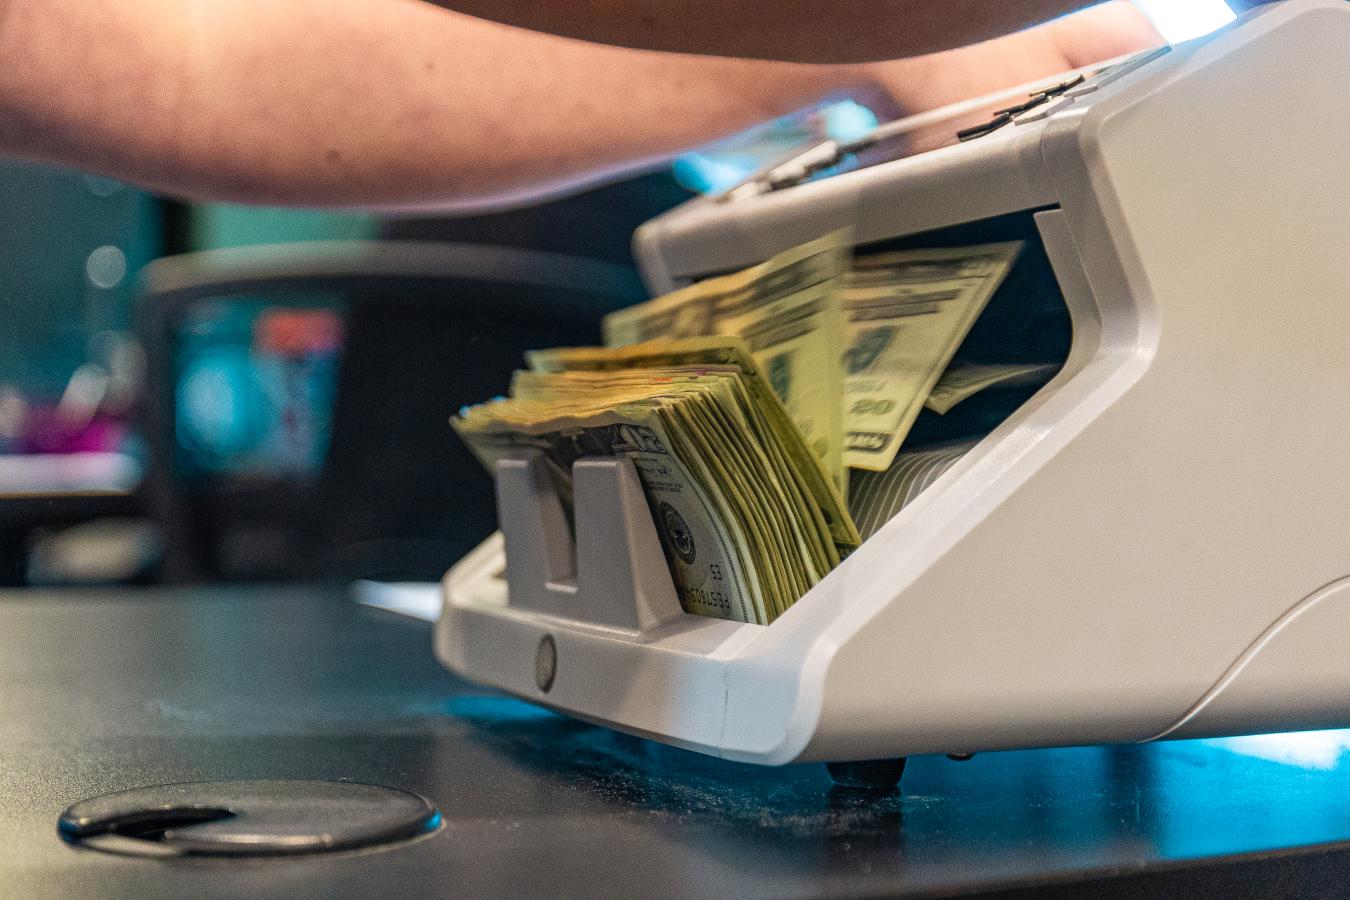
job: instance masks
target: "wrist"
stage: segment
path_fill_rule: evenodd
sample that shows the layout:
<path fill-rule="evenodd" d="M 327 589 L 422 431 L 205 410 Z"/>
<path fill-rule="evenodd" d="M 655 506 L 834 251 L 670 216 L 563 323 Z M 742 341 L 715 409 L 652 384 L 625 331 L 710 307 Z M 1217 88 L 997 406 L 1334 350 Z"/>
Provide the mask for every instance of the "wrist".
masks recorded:
<path fill-rule="evenodd" d="M 834 100 L 853 100 L 871 108 L 884 119 L 894 118 L 899 111 L 889 88 L 879 71 L 880 64 L 870 63 L 838 64 L 810 66 L 809 68 L 821 70 L 818 80 L 813 84 L 810 96 L 802 103 L 798 103 L 798 108 L 809 104 Z"/>
<path fill-rule="evenodd" d="M 16 75 L 20 68 L 18 48 L 11 45 L 10 37 L 13 28 L 18 0 L 0 0 L 0 60 L 5 60 L 0 66 L 0 152 L 16 149 L 11 146 L 15 129 L 15 96 L 18 90 Z"/>

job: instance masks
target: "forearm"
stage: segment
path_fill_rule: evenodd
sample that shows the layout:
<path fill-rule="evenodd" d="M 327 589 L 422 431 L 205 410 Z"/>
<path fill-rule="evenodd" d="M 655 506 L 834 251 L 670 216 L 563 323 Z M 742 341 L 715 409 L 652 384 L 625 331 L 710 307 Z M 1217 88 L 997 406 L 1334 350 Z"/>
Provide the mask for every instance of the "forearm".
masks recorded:
<path fill-rule="evenodd" d="M 1139 10 L 1127 2 L 1110 2 L 1061 19 L 1045 26 L 1022 31 L 991 41 L 926 56 L 873 65 L 868 68 L 880 85 L 888 92 L 902 113 L 918 112 L 1033 81 L 1161 44 L 1163 39 Z"/>
<path fill-rule="evenodd" d="M 8 29 L 0 40 L 0 151 L 77 165 L 180 195 L 312 205 L 459 206 L 558 189 L 583 179 L 666 158 L 680 150 L 804 105 L 861 77 L 859 69 L 688 57 L 596 46 L 507 28 L 406 0 L 383 0 L 376 5 L 360 0 L 237 0 L 233 2 L 157 0 L 138 2 L 13 0 Z"/>
<path fill-rule="evenodd" d="M 873 61 L 933 53 L 997 37 L 1090 6 L 1097 0 L 820 0 L 434 0 L 444 6 L 485 18 L 541 31 L 623 46 L 689 53 L 826 63 Z"/>

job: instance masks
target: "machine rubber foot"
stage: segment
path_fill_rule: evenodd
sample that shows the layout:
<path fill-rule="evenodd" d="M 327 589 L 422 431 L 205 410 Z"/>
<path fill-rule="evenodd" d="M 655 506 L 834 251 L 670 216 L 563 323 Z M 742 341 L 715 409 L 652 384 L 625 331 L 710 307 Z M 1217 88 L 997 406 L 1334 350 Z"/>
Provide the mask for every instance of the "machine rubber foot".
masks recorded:
<path fill-rule="evenodd" d="M 879 760 L 827 763 L 827 769 L 833 781 L 838 787 L 877 792 L 886 792 L 896 790 L 907 763 L 905 758 Z"/>

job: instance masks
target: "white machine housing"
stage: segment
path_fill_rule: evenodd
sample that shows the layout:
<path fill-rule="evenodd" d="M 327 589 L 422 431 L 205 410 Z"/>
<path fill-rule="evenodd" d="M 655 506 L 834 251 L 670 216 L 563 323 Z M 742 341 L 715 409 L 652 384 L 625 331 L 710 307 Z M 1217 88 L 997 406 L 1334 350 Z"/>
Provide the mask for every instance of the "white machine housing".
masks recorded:
<path fill-rule="evenodd" d="M 448 573 L 436 652 L 453 671 L 584 719 L 730 759 L 775 764 L 1350 726 L 1350 247 L 1350 4 L 1336 0 L 1292 0 L 1253 12 L 1212 36 L 1132 60 L 1028 117 L 970 141 L 797 186 L 697 201 L 643 226 L 635 245 L 654 292 L 741 267 L 837 228 L 852 226 L 860 244 L 1031 210 L 1073 322 L 1073 345 L 1063 372 L 770 627 L 683 615 L 676 604 L 633 472 L 611 460 L 578 474 L 575 548 L 555 498 L 527 459 L 498 478 L 503 530 Z"/>

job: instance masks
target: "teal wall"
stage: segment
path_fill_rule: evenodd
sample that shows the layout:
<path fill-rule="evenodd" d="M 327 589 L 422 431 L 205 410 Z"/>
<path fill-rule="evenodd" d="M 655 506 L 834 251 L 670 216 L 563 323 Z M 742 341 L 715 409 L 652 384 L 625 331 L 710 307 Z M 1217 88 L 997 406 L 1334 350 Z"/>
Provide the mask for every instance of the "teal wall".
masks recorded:
<path fill-rule="evenodd" d="M 0 165 L 0 388 L 12 385 L 28 395 L 51 400 L 60 394 L 72 372 L 89 358 L 89 337 L 101 331 L 126 331 L 131 326 L 131 307 L 139 269 L 164 252 L 165 227 L 162 204 L 148 194 L 119 183 L 70 170 L 3 161 Z M 208 249 L 280 242 L 371 238 L 377 234 L 378 220 L 366 214 L 206 204 L 188 210 L 187 249 Z"/>
<path fill-rule="evenodd" d="M 193 207 L 190 214 L 190 241 L 193 249 L 212 249 L 260 244 L 302 241 L 363 239 L 375 237 L 379 224 L 374 217 L 359 213 L 253 207 L 223 204 L 206 204 Z"/>
<path fill-rule="evenodd" d="M 162 207 L 149 196 L 119 183 L 71 171 L 9 162 L 0 163 L 0 386 L 11 385 L 30 395 L 49 399 L 59 396 L 73 370 L 87 360 L 89 337 L 100 332 L 125 330 L 130 326 L 132 298 L 140 267 L 163 251 Z"/>

